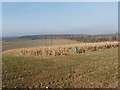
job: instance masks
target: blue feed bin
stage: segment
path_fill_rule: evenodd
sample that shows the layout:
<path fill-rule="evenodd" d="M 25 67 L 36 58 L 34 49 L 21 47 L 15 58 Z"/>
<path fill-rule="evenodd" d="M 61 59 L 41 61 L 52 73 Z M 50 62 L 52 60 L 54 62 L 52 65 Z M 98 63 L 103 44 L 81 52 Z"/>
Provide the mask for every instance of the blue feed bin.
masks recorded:
<path fill-rule="evenodd" d="M 77 52 L 77 47 L 76 47 L 72 49 L 75 51 L 73 52 Z"/>

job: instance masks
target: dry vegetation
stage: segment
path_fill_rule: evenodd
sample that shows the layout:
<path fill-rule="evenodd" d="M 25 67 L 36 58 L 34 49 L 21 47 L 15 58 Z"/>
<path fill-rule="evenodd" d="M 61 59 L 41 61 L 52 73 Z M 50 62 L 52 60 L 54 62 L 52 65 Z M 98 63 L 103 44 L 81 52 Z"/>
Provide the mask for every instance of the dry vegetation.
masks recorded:
<path fill-rule="evenodd" d="M 78 48 L 77 53 L 83 53 L 88 52 L 95 51 L 103 49 L 108 49 L 118 47 L 118 42 L 101 42 L 97 43 L 87 43 L 71 44 L 64 45 L 48 46 L 43 46 L 37 47 L 25 48 L 15 49 L 7 50 L 2 53 L 6 54 L 10 54 L 20 56 L 43 56 L 48 55 L 48 56 L 52 55 L 52 56 L 67 55 L 74 54 L 73 48 L 76 47 Z"/>

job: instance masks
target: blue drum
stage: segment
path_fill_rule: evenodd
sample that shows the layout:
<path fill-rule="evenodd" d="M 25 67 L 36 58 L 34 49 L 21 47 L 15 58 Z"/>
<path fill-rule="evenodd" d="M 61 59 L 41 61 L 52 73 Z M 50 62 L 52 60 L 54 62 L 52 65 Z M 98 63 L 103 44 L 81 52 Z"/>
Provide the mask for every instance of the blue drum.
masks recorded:
<path fill-rule="evenodd" d="M 77 47 L 73 48 L 74 50 L 74 52 L 77 52 Z"/>

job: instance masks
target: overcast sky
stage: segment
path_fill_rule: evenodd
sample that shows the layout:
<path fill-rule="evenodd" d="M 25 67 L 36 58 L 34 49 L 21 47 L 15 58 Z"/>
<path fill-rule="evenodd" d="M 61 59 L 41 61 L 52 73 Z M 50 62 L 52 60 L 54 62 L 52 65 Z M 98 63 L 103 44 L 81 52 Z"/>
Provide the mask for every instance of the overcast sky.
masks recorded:
<path fill-rule="evenodd" d="M 118 30 L 118 6 L 117 2 L 72 2 L 11 2 L 5 3 L 5 1 L 2 5 L 2 16 L 3 14 L 2 21 L 3 31 L 2 33 L 3 37 L 10 36 L 16 36 L 29 35 L 48 34 L 99 34 L 116 33 Z"/>

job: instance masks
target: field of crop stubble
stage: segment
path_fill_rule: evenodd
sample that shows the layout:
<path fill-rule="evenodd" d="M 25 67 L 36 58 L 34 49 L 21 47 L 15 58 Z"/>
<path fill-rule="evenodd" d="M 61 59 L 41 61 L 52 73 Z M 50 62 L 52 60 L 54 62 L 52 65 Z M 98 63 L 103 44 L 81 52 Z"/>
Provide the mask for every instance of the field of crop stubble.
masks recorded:
<path fill-rule="evenodd" d="M 47 87 L 54 88 L 113 88 L 117 87 L 118 83 L 117 74 L 118 76 L 118 43 L 116 42 L 105 42 L 103 43 L 90 43 L 62 45 L 52 46 L 48 47 L 48 46 L 37 47 L 31 48 L 13 49 L 3 52 L 3 87 L 12 88 L 18 88 L 16 87 L 23 88 L 43 88 Z M 78 53 L 74 53 L 73 51 L 73 47 L 78 47 Z M 43 49 L 43 55 L 39 52 L 38 54 L 38 50 L 42 52 Z"/>

